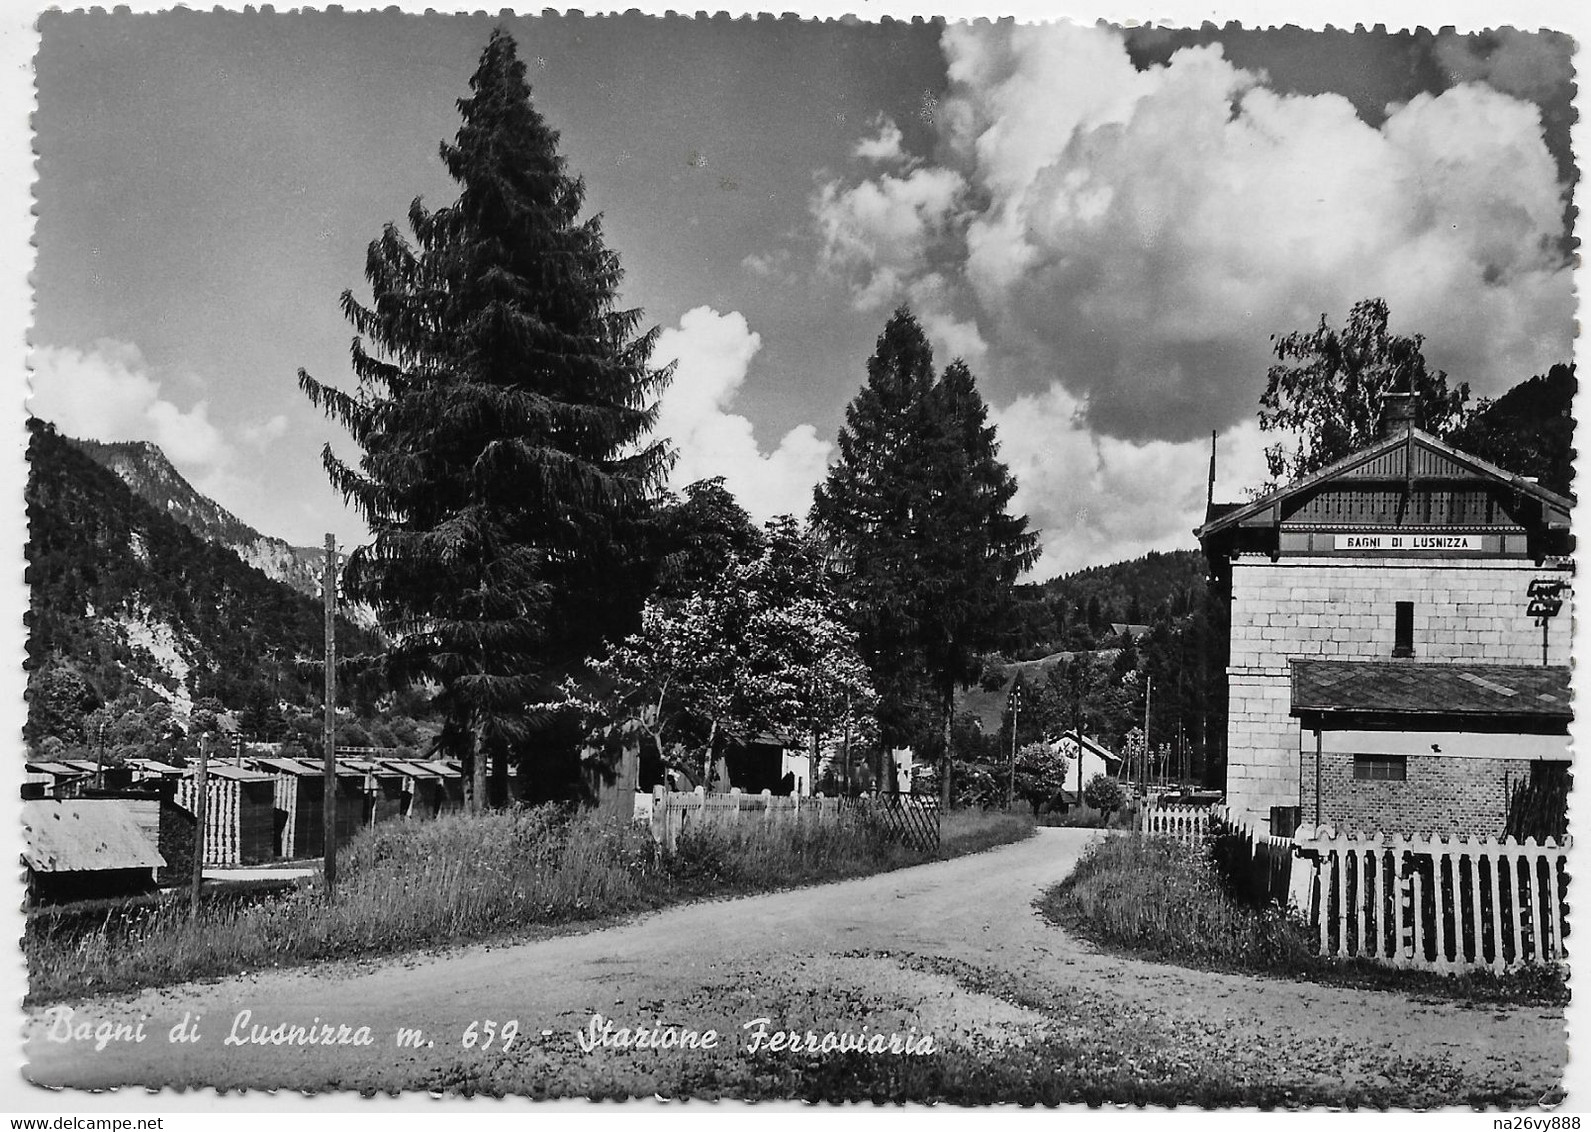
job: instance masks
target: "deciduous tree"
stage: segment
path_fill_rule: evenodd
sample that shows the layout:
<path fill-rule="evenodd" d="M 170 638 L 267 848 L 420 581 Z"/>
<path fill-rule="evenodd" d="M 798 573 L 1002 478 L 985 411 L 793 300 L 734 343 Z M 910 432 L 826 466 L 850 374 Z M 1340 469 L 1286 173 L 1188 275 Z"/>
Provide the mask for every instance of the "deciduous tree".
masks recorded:
<path fill-rule="evenodd" d="M 1423 335 L 1394 335 L 1388 328 L 1389 310 L 1384 300 L 1374 298 L 1355 303 L 1341 329 L 1329 325 L 1324 314 L 1315 330 L 1294 332 L 1272 339 L 1277 362 L 1269 368 L 1259 421 L 1263 431 L 1281 431 L 1290 437 L 1265 449 L 1272 481 L 1294 480 L 1326 466 L 1374 441 L 1380 419 L 1382 394 L 1403 391 L 1415 395 L 1419 420 L 1424 430 L 1440 436 L 1460 422 L 1469 393 L 1467 383 L 1450 390 L 1445 372 L 1430 370 L 1422 353 Z"/>

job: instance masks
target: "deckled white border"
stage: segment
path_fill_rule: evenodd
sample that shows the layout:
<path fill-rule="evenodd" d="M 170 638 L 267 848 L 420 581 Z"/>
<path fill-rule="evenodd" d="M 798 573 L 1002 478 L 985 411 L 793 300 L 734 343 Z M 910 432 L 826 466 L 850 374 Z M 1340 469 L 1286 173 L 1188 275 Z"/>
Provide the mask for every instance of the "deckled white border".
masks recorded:
<path fill-rule="evenodd" d="M 1548 28 L 1569 33 L 1577 42 L 1577 120 L 1571 136 L 1582 179 L 1576 195 L 1583 217 L 1587 210 L 1587 87 L 1591 82 L 1586 45 L 1591 42 L 1591 5 L 1581 0 L 1317 0 L 1313 4 L 1231 0 L 1215 5 L 1194 0 L 1159 0 L 1151 8 L 1112 0 L 1001 0 L 981 3 L 960 0 L 782 0 L 768 5 L 663 3 L 635 0 L 619 5 L 569 6 L 590 15 L 619 12 L 754 15 L 769 11 L 817 18 L 902 19 L 938 15 L 950 19 L 1006 18 L 1178 26 L 1237 23 L 1252 28 L 1291 24 L 1308 28 L 1455 28 L 1462 32 L 1509 25 L 1525 30 Z M 88 6 L 27 0 L 0 0 L 0 344 L 13 394 L 6 431 L 15 442 L 0 449 L 0 638 L 10 644 L 11 665 L 0 665 L 0 732 L 0 765 L 21 769 L 20 730 L 24 710 L 22 669 L 26 516 L 23 510 L 26 346 L 31 314 L 33 152 L 30 119 L 35 102 L 31 61 L 39 43 L 33 20 L 43 9 Z M 295 1093 L 219 1097 L 213 1090 L 181 1092 L 130 1089 L 112 1093 L 60 1093 L 53 1098 L 21 1078 L 20 1009 L 16 1009 L 12 1071 L 0 1070 L 0 1113 L 79 1113 L 272 1114 L 277 1121 L 295 1114 L 356 1113 L 368 1117 L 421 1111 L 438 1120 L 462 1114 L 537 1119 L 555 1112 L 586 1112 L 586 1102 L 532 1105 L 525 1101 L 436 1100 L 424 1094 L 364 1099 L 348 1093 L 309 1099 Z M 1559 1113 L 1591 1111 L 1591 1052 L 1575 1050 L 1575 1036 L 1591 1034 L 1589 992 L 1576 995 L 1567 1012 L 1571 1057 L 1565 1083 L 1570 1095 Z M 1591 899 L 1573 900 L 1577 891 L 1591 892 L 1591 851 L 1591 770 L 1584 768 L 1571 803 L 1571 828 L 1580 842 L 1571 855 L 1571 901 L 1591 909 Z M 695 1120 L 706 1115 L 749 1115 L 740 1104 L 658 1106 L 631 1102 L 612 1114 Z M 789 1104 L 759 1104 L 755 1112 L 807 1111 L 812 1116 L 901 1120 L 928 1118 L 920 1108 L 897 1112 L 866 1106 L 846 1111 Z M 1572 731 L 1577 751 L 1591 721 L 1591 684 L 1579 659 L 1591 657 L 1578 623 L 1574 688 L 1578 716 Z M 1191 1120 L 1226 1127 L 1241 1114 L 1093 1114 L 1083 1110 L 1060 1110 L 1049 1118 L 1069 1121 L 1101 1119 Z M 1590 369 L 1578 337 L 1575 350 L 1581 384 L 1575 410 L 1581 454 L 1591 448 Z M 0 821 L 10 862 L 19 860 L 20 801 L 0 775 Z M 496 12 L 505 9 L 396 0 L 386 3 L 341 5 L 347 11 L 399 9 L 411 13 Z M 0 880 L 0 922 L 12 925 L 7 938 L 18 939 L 22 931 L 20 873 Z M 19 1005 L 26 977 L 17 949 L 4 986 L 12 1003 Z M 1575 561 L 1584 580 L 1587 548 L 1583 506 L 1574 517 L 1581 538 Z M 1490 1128 L 1492 1113 L 1426 1118 Z M 115 7 L 154 13 L 180 5 L 138 0 Z M 1418 1117 L 1361 1113 L 1341 1119 L 1401 1122 Z M 1585 497 L 1587 463 L 1581 460 L 1576 486 Z M 1576 270 L 1577 295 L 1585 292 L 1584 262 Z M 1484 1029 L 1488 1012 L 1477 1009 L 1472 1024 Z M 1578 916 L 1582 934 L 1591 933 L 1591 918 Z M 953 1119 L 979 1119 L 975 1110 L 961 1110 Z M 1252 1119 L 1273 1122 L 1280 1114 L 1255 1114 Z M 286 14 L 303 6 L 282 4 L 274 10 Z M 192 4 L 198 10 L 242 4 Z M 539 14 L 542 8 L 527 4 L 517 11 Z"/>

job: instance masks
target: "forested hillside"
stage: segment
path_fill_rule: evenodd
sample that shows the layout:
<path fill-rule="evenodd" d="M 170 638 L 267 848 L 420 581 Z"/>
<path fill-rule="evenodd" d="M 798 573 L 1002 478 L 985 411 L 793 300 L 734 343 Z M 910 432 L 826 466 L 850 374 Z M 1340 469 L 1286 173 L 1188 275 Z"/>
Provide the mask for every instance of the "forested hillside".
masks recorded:
<path fill-rule="evenodd" d="M 1574 421 L 1571 414 L 1576 382 L 1574 365 L 1561 364 L 1510 389 L 1494 401 L 1483 402 L 1458 429 L 1447 436 L 1448 442 L 1517 474 L 1532 477 L 1551 490 L 1564 494 L 1573 491 L 1574 465 Z"/>
<path fill-rule="evenodd" d="M 1194 549 L 1151 553 L 1134 560 L 1094 567 L 1045 582 L 1017 587 L 1016 625 L 1006 653 L 1012 660 L 1030 660 L 1061 651 L 1094 649 L 1108 644 L 1113 637 L 1112 624 L 1148 625 L 1161 618 L 1181 619 L 1201 601 L 1206 569 L 1202 552 Z"/>
<path fill-rule="evenodd" d="M 308 705 L 317 700 L 318 677 L 299 662 L 319 657 L 323 643 L 323 613 L 318 601 L 268 578 L 228 550 L 206 541 L 137 496 L 121 480 L 43 422 L 31 420 L 26 500 L 29 529 L 27 581 L 30 587 L 27 648 L 30 706 L 25 732 L 30 742 L 53 736 L 67 743 L 82 742 L 83 716 L 118 697 L 167 702 L 181 721 L 199 700 L 224 710 L 250 711 L 256 718 L 279 714 L 277 703 Z M 379 643 L 369 632 L 344 621 L 339 627 L 340 648 L 347 654 L 374 653 Z M 374 690 L 356 683 L 349 691 L 369 701 Z"/>
<path fill-rule="evenodd" d="M 313 597 L 320 593 L 320 574 L 325 552 L 319 547 L 297 548 L 278 538 L 264 535 L 188 484 L 156 444 L 140 441 L 106 443 L 89 439 L 65 438 L 97 462 L 115 473 L 135 494 L 206 541 L 224 547 L 271 578 Z M 362 624 L 373 626 L 373 618 L 355 616 Z"/>

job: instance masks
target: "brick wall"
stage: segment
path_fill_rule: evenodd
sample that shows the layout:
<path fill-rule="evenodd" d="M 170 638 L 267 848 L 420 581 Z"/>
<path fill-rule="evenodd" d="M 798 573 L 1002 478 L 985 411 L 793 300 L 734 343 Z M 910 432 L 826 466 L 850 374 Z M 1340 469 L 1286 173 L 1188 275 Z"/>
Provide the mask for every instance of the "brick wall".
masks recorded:
<path fill-rule="evenodd" d="M 1306 802 L 1298 761 L 1298 721 L 1290 716 L 1290 658 L 1392 660 L 1396 602 L 1409 600 L 1414 606 L 1414 660 L 1530 665 L 1542 663 L 1542 631 L 1526 613 L 1526 590 L 1531 579 L 1553 574 L 1526 561 L 1317 557 L 1313 558 L 1237 560 L 1232 567 L 1227 790 L 1229 806 L 1251 820 L 1266 820 L 1270 806 Z M 1548 628 L 1548 662 L 1557 666 L 1569 663 L 1571 610 L 1566 606 Z M 1306 805 L 1312 808 L 1312 783 Z"/>
<path fill-rule="evenodd" d="M 1502 837 L 1507 805 L 1505 786 L 1530 776 L 1530 760 L 1460 758 L 1436 755 L 1409 755 L 1406 761 L 1407 781 L 1360 780 L 1353 777 L 1354 755 L 1327 751 L 1321 754 L 1321 822 L 1342 831 L 1379 832 L 1447 836 Z M 1304 821 L 1314 821 L 1315 755 L 1310 751 L 1301 754 L 1302 805 Z"/>

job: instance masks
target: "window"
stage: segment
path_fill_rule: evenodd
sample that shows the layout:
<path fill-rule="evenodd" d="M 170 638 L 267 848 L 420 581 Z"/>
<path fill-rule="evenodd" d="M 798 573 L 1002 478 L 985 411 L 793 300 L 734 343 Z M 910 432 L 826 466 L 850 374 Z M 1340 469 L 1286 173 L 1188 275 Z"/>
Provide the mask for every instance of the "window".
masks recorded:
<path fill-rule="evenodd" d="M 1406 756 L 1398 755 L 1354 755 L 1353 776 L 1356 780 L 1387 781 L 1406 781 Z"/>
<path fill-rule="evenodd" d="M 1413 639 L 1413 602 L 1400 601 L 1395 604 L 1395 639 L 1393 657 L 1410 657 L 1414 656 Z"/>

